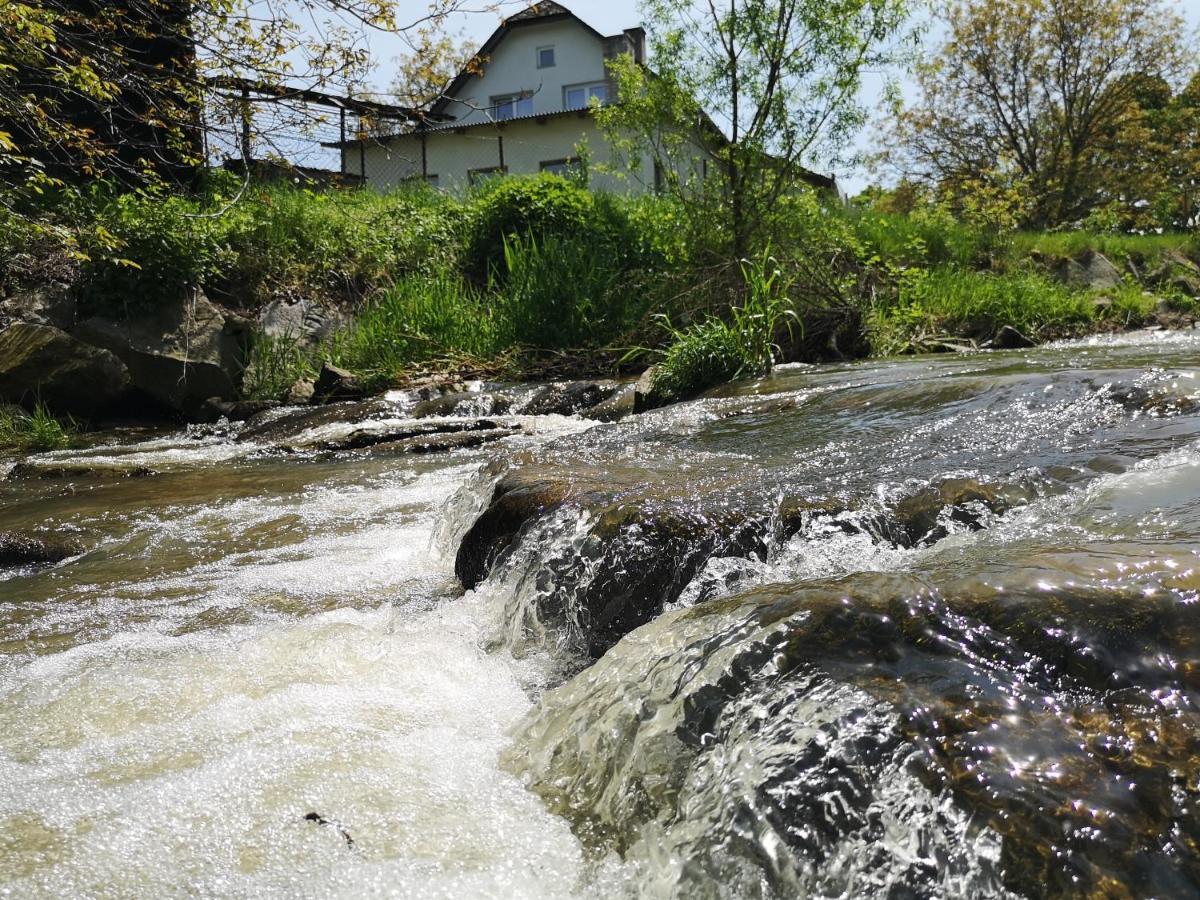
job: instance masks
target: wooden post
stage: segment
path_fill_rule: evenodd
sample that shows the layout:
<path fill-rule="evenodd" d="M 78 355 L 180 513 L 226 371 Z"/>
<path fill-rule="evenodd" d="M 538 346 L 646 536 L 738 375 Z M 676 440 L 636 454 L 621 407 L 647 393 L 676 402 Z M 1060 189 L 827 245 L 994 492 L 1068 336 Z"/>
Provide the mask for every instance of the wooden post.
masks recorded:
<path fill-rule="evenodd" d="M 501 133 L 498 137 L 499 163 L 499 167 L 502 171 L 505 167 L 504 149 L 503 140 L 503 136 Z"/>
<path fill-rule="evenodd" d="M 427 151 L 427 133 L 422 129 L 421 132 L 421 152 L 422 174 L 423 181 L 428 178 Z"/>
<path fill-rule="evenodd" d="M 340 115 L 340 137 L 339 146 L 340 170 L 343 177 L 346 173 L 346 111 L 344 106 L 339 109 Z"/>
<path fill-rule="evenodd" d="M 241 108 L 242 125 L 241 138 L 241 149 L 243 162 L 248 175 L 250 170 L 251 150 L 251 120 L 249 94 L 249 89 L 246 85 L 241 88 Z"/>

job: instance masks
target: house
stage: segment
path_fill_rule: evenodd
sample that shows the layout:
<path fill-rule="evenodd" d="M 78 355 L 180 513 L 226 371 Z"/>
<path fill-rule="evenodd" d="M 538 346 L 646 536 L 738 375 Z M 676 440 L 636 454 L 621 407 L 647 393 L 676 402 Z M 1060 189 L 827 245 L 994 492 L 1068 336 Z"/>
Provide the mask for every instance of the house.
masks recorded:
<path fill-rule="evenodd" d="M 630 54 L 637 63 L 645 63 L 645 33 L 639 26 L 615 35 L 604 36 L 562 5 L 554 2 L 539 2 L 507 18 L 478 51 L 475 64 L 456 76 L 430 111 L 429 121 L 405 132 L 341 142 L 342 172 L 371 187 L 386 188 L 421 179 L 439 188 L 458 189 L 496 175 L 569 171 L 585 152 L 590 162 L 589 175 L 592 187 L 620 192 L 653 190 L 659 174 L 649 153 L 639 160 L 623 160 L 623 178 L 595 168 L 612 160 L 611 147 L 594 120 L 593 105 L 615 101 L 615 86 L 608 76 L 606 62 L 620 54 Z M 703 177 L 710 173 L 709 154 L 698 145 L 692 170 Z"/>

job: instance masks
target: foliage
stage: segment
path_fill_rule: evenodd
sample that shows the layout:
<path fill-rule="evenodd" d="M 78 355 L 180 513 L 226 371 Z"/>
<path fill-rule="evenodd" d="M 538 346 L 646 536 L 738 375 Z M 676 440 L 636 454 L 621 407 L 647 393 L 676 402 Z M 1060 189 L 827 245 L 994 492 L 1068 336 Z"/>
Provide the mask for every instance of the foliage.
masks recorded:
<path fill-rule="evenodd" d="M 735 0 L 730 4 L 699 6 L 687 0 L 646 0 L 642 11 L 652 37 L 652 73 L 626 56 L 613 61 L 610 72 L 617 79 L 620 102 L 597 111 L 598 123 L 626 160 L 652 154 L 657 178 L 666 190 L 717 211 L 735 260 L 748 253 L 755 239 L 767 239 L 761 228 L 776 201 L 802 183 L 803 162 L 830 157 L 844 147 L 864 118 L 856 98 L 863 71 L 890 63 L 907 15 L 907 0 Z M 708 169 L 722 173 L 709 184 Z"/>
<path fill-rule="evenodd" d="M 792 315 L 787 291 L 789 286 L 773 257 L 765 254 L 760 259 L 740 263 L 746 292 L 743 303 L 730 307 L 727 319 L 712 315 L 695 324 L 682 329 L 672 326 L 669 319 L 662 320 L 671 340 L 655 370 L 651 390 L 656 397 L 667 402 L 691 397 L 712 386 L 744 377 L 756 377 L 771 370 L 775 357 L 774 338 L 779 327 Z"/>
<path fill-rule="evenodd" d="M 42 404 L 38 403 L 31 414 L 12 407 L 0 407 L 0 447 L 28 452 L 42 452 L 66 448 L 70 443 L 77 426 L 70 418 L 64 421 L 57 418 Z"/>
<path fill-rule="evenodd" d="M 258 334 L 251 346 L 244 371 L 242 393 L 245 398 L 260 400 L 277 400 L 282 398 L 293 384 L 302 379 L 315 376 L 317 369 L 312 351 L 297 337 L 290 334 L 276 335 Z"/>
<path fill-rule="evenodd" d="M 1143 89 L 1147 80 L 1167 85 L 1182 72 L 1187 53 L 1182 20 L 1167 0 L 1017 0 L 1000 4 L 979 0 L 958 0 L 944 9 L 947 38 L 917 70 L 920 101 L 896 114 L 900 140 L 889 156 L 908 176 L 929 182 L 963 217 L 989 219 L 998 227 L 1012 221 L 1040 229 L 1079 221 L 1094 208 L 1117 198 L 1132 184 L 1103 177 L 1117 170 L 1104 162 L 1105 151 L 1124 130 L 1127 141 L 1134 138 L 1138 116 L 1130 109 L 1154 94 Z M 1133 142 L 1115 156 L 1127 165 L 1144 166 Z"/>
<path fill-rule="evenodd" d="M 1095 314 L 1090 298 L 1024 268 L 1001 276 L 946 266 L 932 269 L 908 269 L 901 273 L 895 299 L 877 305 L 870 318 L 869 334 L 872 350 L 877 356 L 936 350 L 964 338 L 981 342 L 989 340 L 1004 326 L 1011 326 L 1032 339 L 1044 338 L 1043 330 L 1050 327 L 1061 335 L 1087 325 Z"/>
<path fill-rule="evenodd" d="M 529 178 L 506 178 L 483 184 L 475 193 L 471 207 L 469 232 L 466 244 L 465 268 L 480 279 L 498 270 L 503 273 L 505 243 L 515 237 L 540 239 L 550 234 L 597 240 L 604 238 L 592 193 L 557 174 L 543 173 Z"/>

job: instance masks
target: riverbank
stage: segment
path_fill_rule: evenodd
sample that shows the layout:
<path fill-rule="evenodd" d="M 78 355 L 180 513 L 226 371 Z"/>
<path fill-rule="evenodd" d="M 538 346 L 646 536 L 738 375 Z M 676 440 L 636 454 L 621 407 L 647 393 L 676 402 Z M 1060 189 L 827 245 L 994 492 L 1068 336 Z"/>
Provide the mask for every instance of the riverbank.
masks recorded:
<path fill-rule="evenodd" d="M 787 198 L 770 243 L 747 264 L 729 260 L 722 235 L 665 197 L 623 198 L 594 194 L 559 176 L 502 180 L 461 199 L 422 188 L 385 195 L 356 191 L 316 193 L 284 186 L 249 186 L 217 177 L 194 197 L 102 196 L 57 205 L 37 220 L 0 220 L 0 325 L 0 398 L 90 423 L 115 415 L 195 419 L 254 412 L 257 404 L 361 395 L 426 379 L 499 378 L 508 380 L 627 376 L 666 359 L 674 385 L 700 385 L 756 374 L 774 363 L 1037 345 L 1048 340 L 1150 326 L 1191 327 L 1200 294 L 1200 243 L 1188 235 L 1001 234 L 970 227 L 932 209 L 908 215 L 826 206 L 814 194 Z M 343 374 L 322 393 L 318 381 L 323 365 Z"/>

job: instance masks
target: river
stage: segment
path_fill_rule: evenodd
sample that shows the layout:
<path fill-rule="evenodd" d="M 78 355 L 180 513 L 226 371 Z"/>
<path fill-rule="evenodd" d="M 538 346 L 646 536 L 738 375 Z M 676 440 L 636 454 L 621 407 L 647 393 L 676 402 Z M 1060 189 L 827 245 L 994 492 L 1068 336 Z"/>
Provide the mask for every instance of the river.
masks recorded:
<path fill-rule="evenodd" d="M 1198 333 L 1160 331 L 1025 350 L 786 368 L 696 400 L 607 424 L 566 416 L 503 416 L 522 432 L 487 446 L 440 455 L 280 452 L 222 429 L 114 434 L 95 447 L 44 455 L 35 462 L 142 476 L 0 480 L 0 529 L 73 536 L 87 549 L 60 565 L 0 574 L 0 895 L 23 897 L 357 897 L 1188 896 L 1200 891 L 1200 397 Z M 506 531 L 493 525 L 514 477 L 540 498 Z"/>

